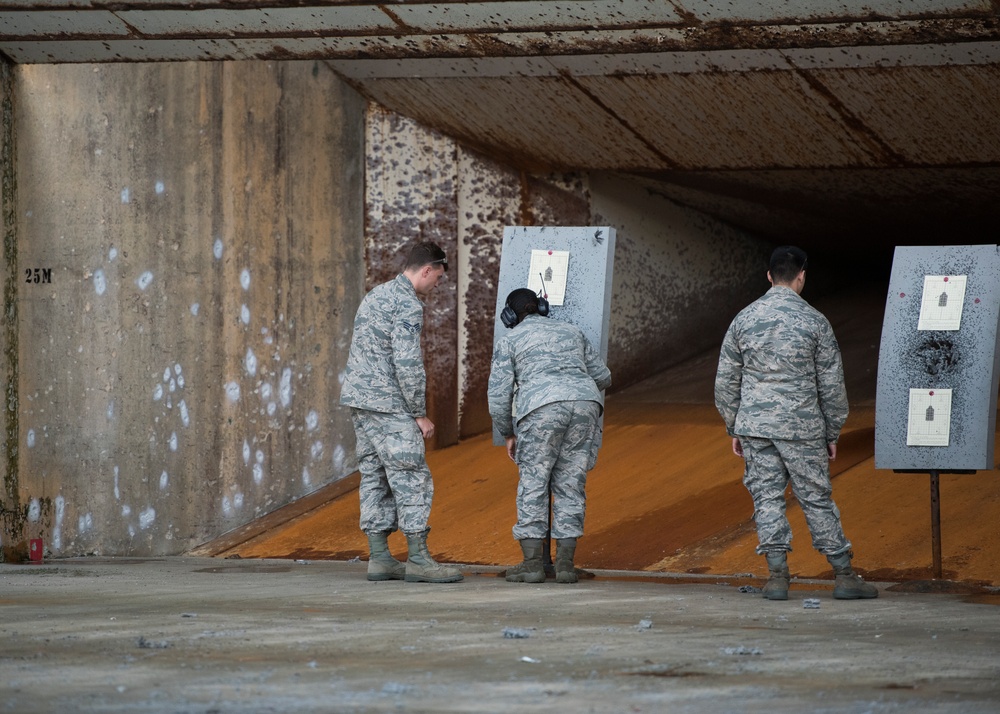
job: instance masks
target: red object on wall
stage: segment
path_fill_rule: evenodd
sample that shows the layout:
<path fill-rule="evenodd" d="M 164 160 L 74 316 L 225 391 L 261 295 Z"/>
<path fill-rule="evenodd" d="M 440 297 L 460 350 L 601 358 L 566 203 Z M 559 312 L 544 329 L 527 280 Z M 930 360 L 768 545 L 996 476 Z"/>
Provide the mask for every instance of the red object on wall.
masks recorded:
<path fill-rule="evenodd" d="M 29 562 L 36 563 L 34 562 L 41 563 L 43 559 L 43 542 L 41 538 L 29 539 Z"/>

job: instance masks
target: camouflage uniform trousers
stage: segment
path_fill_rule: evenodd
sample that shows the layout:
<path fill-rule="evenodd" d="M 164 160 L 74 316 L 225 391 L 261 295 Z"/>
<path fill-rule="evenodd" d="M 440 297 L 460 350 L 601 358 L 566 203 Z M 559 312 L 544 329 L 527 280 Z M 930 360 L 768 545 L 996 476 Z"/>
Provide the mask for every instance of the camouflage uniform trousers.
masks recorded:
<path fill-rule="evenodd" d="M 426 463 L 424 441 L 414 418 L 404 414 L 390 414 L 352 408 L 351 412 L 357 441 L 356 452 L 361 479 L 359 488 L 360 506 L 360 529 L 367 533 L 396 531 L 398 527 L 406 534 L 418 534 L 426 531 L 433 495 L 433 484 L 430 471 Z"/>
<path fill-rule="evenodd" d="M 802 509 L 812 536 L 813 547 L 823 555 L 835 555 L 850 551 L 851 544 L 844 535 L 840 519 L 840 513 L 832 499 L 832 488 L 829 471 L 829 458 L 824 440 L 774 440 L 754 437 L 738 436 L 744 452 L 745 464 L 744 484 L 753 498 L 759 544 L 756 550 L 758 554 L 791 550 L 792 532 L 786 516 L 785 490 L 790 479 L 793 492 Z"/>
<path fill-rule="evenodd" d="M 517 423 L 516 461 L 520 475 L 516 498 L 518 521 L 512 531 L 516 540 L 548 537 L 549 489 L 552 493 L 552 520 L 551 535 L 555 538 L 573 538 L 582 536 L 585 511 L 585 488 L 587 473 L 594 466 L 598 446 L 600 405 L 596 402 L 580 400 L 551 403 L 534 410 Z"/>

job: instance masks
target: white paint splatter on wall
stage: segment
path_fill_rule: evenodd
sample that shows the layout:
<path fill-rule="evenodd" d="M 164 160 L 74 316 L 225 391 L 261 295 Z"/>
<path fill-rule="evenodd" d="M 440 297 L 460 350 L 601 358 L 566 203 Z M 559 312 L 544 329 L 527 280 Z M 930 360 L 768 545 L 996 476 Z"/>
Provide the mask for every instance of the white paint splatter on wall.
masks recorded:
<path fill-rule="evenodd" d="M 306 427 L 309 432 L 314 431 L 318 426 L 319 418 L 317 412 L 314 410 L 310 410 L 306 417 Z"/>
<path fill-rule="evenodd" d="M 248 347 L 244 360 L 245 368 L 248 374 L 252 376 L 255 376 L 257 372 L 257 358 L 252 349 Z"/>
<path fill-rule="evenodd" d="M 33 498 L 29 504 L 27 515 L 28 521 L 33 523 L 39 521 L 41 514 L 41 509 L 39 499 Z"/>
<path fill-rule="evenodd" d="M 245 291 L 249 289 L 251 280 L 250 271 L 245 268 L 241 271 L 240 282 L 242 287 Z"/>
<path fill-rule="evenodd" d="M 238 510 L 242 508 L 243 504 L 243 493 L 238 491 L 234 494 L 233 501 L 233 507 Z"/>
<path fill-rule="evenodd" d="M 250 312 L 248 307 L 244 303 L 241 307 L 241 320 L 245 325 L 249 325 L 250 319 Z"/>
<path fill-rule="evenodd" d="M 254 464 L 252 471 L 253 473 L 253 478 L 256 484 L 260 484 L 263 479 L 263 466 L 260 463 Z"/>
<path fill-rule="evenodd" d="M 78 530 L 80 534 L 85 534 L 93 528 L 93 517 L 91 512 L 81 516 L 78 519 Z"/>
<path fill-rule="evenodd" d="M 156 514 L 155 509 L 149 507 L 139 514 L 139 524 L 141 529 L 146 530 L 154 523 Z"/>
<path fill-rule="evenodd" d="M 324 449 L 323 443 L 319 441 L 315 441 L 311 446 L 310 453 L 312 459 L 315 460 L 319 458 L 322 454 Z"/>
<path fill-rule="evenodd" d="M 154 401 L 158 401 L 163 398 L 164 393 L 162 384 L 157 384 L 154 389 L 153 398 Z"/>
<path fill-rule="evenodd" d="M 178 440 L 176 432 L 172 432 L 168 442 L 170 450 L 173 452 L 176 452 L 178 447 Z"/>
<path fill-rule="evenodd" d="M 114 401 L 110 401 L 107 406 L 106 413 L 107 419 L 110 421 L 114 419 L 114 415 L 115 411 L 114 406 Z"/>
<path fill-rule="evenodd" d="M 99 269 L 94 272 L 93 279 L 94 285 L 97 295 L 103 295 L 107 289 L 107 283 L 105 274 L 103 269 Z"/>
<path fill-rule="evenodd" d="M 264 451 L 258 449 L 255 453 L 255 459 L 257 464 L 263 464 L 265 459 Z"/>
<path fill-rule="evenodd" d="M 55 500 L 55 524 L 52 533 L 53 548 L 56 550 L 62 550 L 61 529 L 65 516 L 65 499 L 62 495 L 58 495 Z"/>
<path fill-rule="evenodd" d="M 182 424 L 186 427 L 190 426 L 190 418 L 188 408 L 184 399 L 179 402 L 179 408 Z"/>
<path fill-rule="evenodd" d="M 190 307 L 190 311 L 193 316 L 197 316 L 199 312 L 200 307 L 200 303 L 194 302 Z"/>
<path fill-rule="evenodd" d="M 164 193 L 165 189 L 164 183 L 161 181 L 156 181 L 154 188 L 155 192 L 159 195 Z"/>
<path fill-rule="evenodd" d="M 35 432 L 33 429 L 29 429 L 26 436 L 26 442 L 28 448 L 33 448 L 35 444 Z"/>
<path fill-rule="evenodd" d="M 341 472 L 346 456 L 346 451 L 342 445 L 337 445 L 334 450 L 332 462 L 336 472 Z"/>
<path fill-rule="evenodd" d="M 121 497 L 119 486 L 119 467 L 115 466 L 113 470 L 114 472 L 114 493 L 115 499 L 120 501 Z"/>
<path fill-rule="evenodd" d="M 233 513 L 233 509 L 231 501 L 228 496 L 224 496 L 221 503 L 223 514 L 227 517 L 231 517 Z"/>
<path fill-rule="evenodd" d="M 130 189 L 126 187 L 122 189 L 120 194 L 121 198 L 121 204 L 128 204 L 130 201 Z"/>
<path fill-rule="evenodd" d="M 126 504 L 122 506 L 122 516 L 126 518 L 130 516 L 131 514 L 131 507 Z"/>
<path fill-rule="evenodd" d="M 307 487 L 311 485 L 311 475 L 307 467 L 303 467 L 302 476 L 302 480 L 303 484 Z"/>
<path fill-rule="evenodd" d="M 234 382 L 230 382 L 225 385 L 225 389 L 227 397 L 231 402 L 235 402 L 239 400 L 240 396 L 240 387 L 238 383 Z"/>
<path fill-rule="evenodd" d="M 217 238 L 214 242 L 213 247 L 213 254 L 216 259 L 221 259 L 223 252 L 223 243 L 221 239 Z"/>
<path fill-rule="evenodd" d="M 286 409 L 291 403 L 292 397 L 291 372 L 291 368 L 285 368 L 282 373 L 279 390 L 281 405 Z"/>
<path fill-rule="evenodd" d="M 276 413 L 277 409 L 277 404 L 274 402 L 268 402 L 266 409 L 268 416 L 272 416 Z"/>
<path fill-rule="evenodd" d="M 140 290 L 146 290 L 151 283 L 154 277 L 152 271 L 144 271 L 135 282 Z"/>
<path fill-rule="evenodd" d="M 112 262 L 117 258 L 118 252 L 116 248 L 112 246 L 109 251 L 108 258 L 109 262 Z"/>
<path fill-rule="evenodd" d="M 168 472 L 164 470 L 160 476 L 159 482 L 159 486 L 160 490 L 164 490 L 167 488 L 169 481 L 169 477 Z"/>
<path fill-rule="evenodd" d="M 246 439 L 244 439 L 242 452 L 243 456 L 244 463 L 249 466 L 251 455 L 251 450 L 249 444 Z"/>

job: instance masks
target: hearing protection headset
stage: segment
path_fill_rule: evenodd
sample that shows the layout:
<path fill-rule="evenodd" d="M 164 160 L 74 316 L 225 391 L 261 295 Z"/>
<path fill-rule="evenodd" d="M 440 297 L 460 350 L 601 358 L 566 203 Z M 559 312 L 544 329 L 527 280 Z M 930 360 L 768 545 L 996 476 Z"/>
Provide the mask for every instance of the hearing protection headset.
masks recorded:
<path fill-rule="evenodd" d="M 519 324 L 520 320 L 515 310 L 510 304 L 510 295 L 508 298 L 500 315 L 501 320 L 505 327 L 512 328 Z M 543 317 L 548 316 L 550 306 L 546 298 L 539 295 L 536 296 L 537 306 L 536 314 Z"/>

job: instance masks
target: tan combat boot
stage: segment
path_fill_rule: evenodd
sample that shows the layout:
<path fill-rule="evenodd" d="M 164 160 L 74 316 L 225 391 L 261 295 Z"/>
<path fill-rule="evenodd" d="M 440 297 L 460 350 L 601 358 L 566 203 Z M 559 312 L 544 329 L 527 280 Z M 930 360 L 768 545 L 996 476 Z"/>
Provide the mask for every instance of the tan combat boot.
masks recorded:
<path fill-rule="evenodd" d="M 574 564 L 575 551 L 577 540 L 576 538 L 567 538 L 563 539 L 557 539 L 556 559 L 554 564 L 556 576 L 556 582 L 569 584 L 578 582 L 578 578 Z"/>
<path fill-rule="evenodd" d="M 405 565 L 405 581 L 410 582 L 445 583 L 457 582 L 463 580 L 463 575 L 457 567 L 437 563 L 430 554 L 426 546 L 427 531 L 420 533 L 406 535 L 408 546 L 408 559 Z"/>
<path fill-rule="evenodd" d="M 878 591 L 875 586 L 867 583 L 858 574 L 854 573 L 851 566 L 852 552 L 848 551 L 837 555 L 828 555 L 827 559 L 833 567 L 835 574 L 835 583 L 833 593 L 834 599 L 869 599 L 878 597 Z"/>
<path fill-rule="evenodd" d="M 790 578 L 787 563 L 787 553 L 783 551 L 765 553 L 769 571 L 769 578 L 762 591 L 764 598 L 771 600 L 787 600 Z"/>
<path fill-rule="evenodd" d="M 522 563 L 509 568 L 506 572 L 505 579 L 509 582 L 541 583 L 545 582 L 546 576 L 542 560 L 542 539 L 523 539 L 519 541 L 524 559 Z"/>
<path fill-rule="evenodd" d="M 389 552 L 387 540 L 388 533 L 384 532 L 367 533 L 369 543 L 370 553 L 368 562 L 367 579 L 371 581 L 402 580 L 405 575 L 405 564 L 398 561 Z"/>

